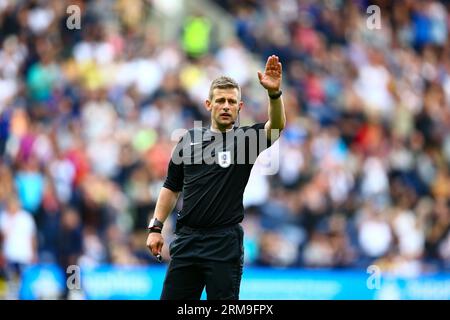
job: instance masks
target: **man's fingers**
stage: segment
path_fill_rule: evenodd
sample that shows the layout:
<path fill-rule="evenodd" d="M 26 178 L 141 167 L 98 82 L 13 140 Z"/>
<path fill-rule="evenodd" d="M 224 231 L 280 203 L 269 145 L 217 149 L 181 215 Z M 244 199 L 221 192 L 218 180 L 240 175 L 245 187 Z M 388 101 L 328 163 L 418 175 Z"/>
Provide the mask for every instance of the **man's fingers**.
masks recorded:
<path fill-rule="evenodd" d="M 157 245 L 157 254 L 161 254 L 162 249 L 163 245 L 162 241 L 161 243 L 160 241 Z"/>
<path fill-rule="evenodd" d="M 273 71 L 278 75 L 281 74 L 282 70 L 282 68 L 281 63 L 277 63 L 272 70 Z"/>
<path fill-rule="evenodd" d="M 161 250 L 160 249 L 158 245 L 156 244 L 152 246 L 152 250 L 151 250 L 153 255 L 155 256 L 160 253 Z M 161 246 L 162 248 L 162 245 Z"/>
<path fill-rule="evenodd" d="M 147 240 L 147 246 L 152 254 L 155 256 L 158 254 L 160 254 L 163 246 L 164 242 L 161 236 L 151 235 L 150 234 Z"/>
<path fill-rule="evenodd" d="M 270 56 L 268 60 L 268 64 L 270 68 L 275 68 L 277 65 L 279 61 L 279 60 L 278 56 L 274 55 L 273 55 L 271 56 Z"/>
<path fill-rule="evenodd" d="M 154 244 L 151 242 L 147 242 L 147 246 L 152 254 L 154 253 Z"/>
<path fill-rule="evenodd" d="M 272 55 L 267 58 L 267 60 L 264 73 L 263 75 L 259 70 L 258 73 L 258 77 L 260 82 L 262 81 L 264 74 L 265 74 L 272 77 L 276 77 L 281 75 L 282 71 L 282 66 L 280 62 L 279 61 L 279 57 L 275 55 Z"/>
<path fill-rule="evenodd" d="M 265 69 L 266 71 L 271 69 L 272 61 L 273 57 L 272 59 L 273 56 L 269 56 L 266 63 Z"/>
<path fill-rule="evenodd" d="M 152 251 L 153 255 L 155 255 L 160 254 L 163 246 L 163 241 L 157 241 L 153 243 L 152 247 Z"/>
<path fill-rule="evenodd" d="M 266 74 L 267 72 L 276 71 L 280 71 L 281 69 L 281 64 L 277 56 L 270 56 L 268 59 L 265 70 Z"/>
<path fill-rule="evenodd" d="M 273 54 L 270 58 L 270 67 L 273 68 L 275 66 L 276 60 L 275 56 Z"/>

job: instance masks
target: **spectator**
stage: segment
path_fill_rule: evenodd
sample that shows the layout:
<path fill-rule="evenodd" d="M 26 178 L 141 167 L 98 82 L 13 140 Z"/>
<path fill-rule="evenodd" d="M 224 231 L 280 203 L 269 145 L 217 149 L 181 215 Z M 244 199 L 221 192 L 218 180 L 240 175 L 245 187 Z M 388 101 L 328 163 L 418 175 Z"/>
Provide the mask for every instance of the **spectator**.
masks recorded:
<path fill-rule="evenodd" d="M 10 195 L 5 208 L 0 215 L 0 230 L 2 238 L 2 250 L 6 265 L 8 278 L 13 283 L 20 281 L 20 277 L 26 267 L 38 261 L 37 252 L 37 235 L 36 226 L 33 218 L 30 213 L 22 209 L 19 200 L 14 195 Z"/>
<path fill-rule="evenodd" d="M 261 175 L 256 165 L 245 194 L 246 225 L 246 263 L 276 266 L 344 267 L 365 266 L 376 261 L 392 267 L 393 272 L 412 275 L 429 270 L 449 270 L 450 144 L 450 103 L 449 6 L 444 0 L 379 2 L 382 13 L 382 29 L 369 31 L 366 23 L 367 13 L 361 2 L 280 0 L 276 1 L 210 1 L 210 5 L 219 4 L 234 25 L 234 33 L 225 41 L 216 37 L 217 23 L 205 13 L 201 15 L 188 11 L 172 24 L 181 33 L 169 39 L 153 15 L 155 5 L 150 1 L 117 1 L 63 1 L 52 5 L 45 2 L 10 2 L 0 8 L 0 207 L 2 216 L 21 220 L 29 235 L 38 234 L 38 253 L 28 248 L 39 261 L 60 261 L 62 266 L 74 263 L 93 266 L 105 263 L 150 263 L 138 244 L 165 175 L 176 130 L 193 126 L 193 121 L 206 120 L 204 86 L 221 73 L 234 77 L 243 85 L 244 108 L 239 119 L 242 125 L 266 118 L 264 103 L 253 91 L 256 68 L 265 61 L 268 52 L 279 55 L 285 68 L 283 84 L 288 122 L 279 143 L 279 171 L 271 177 Z M 77 3 L 82 13 L 82 30 L 67 30 L 65 6 Z M 16 214 L 7 213 L 12 194 L 16 194 L 22 207 Z M 2 243 L 4 247 L 25 246 L 22 239 Z"/>

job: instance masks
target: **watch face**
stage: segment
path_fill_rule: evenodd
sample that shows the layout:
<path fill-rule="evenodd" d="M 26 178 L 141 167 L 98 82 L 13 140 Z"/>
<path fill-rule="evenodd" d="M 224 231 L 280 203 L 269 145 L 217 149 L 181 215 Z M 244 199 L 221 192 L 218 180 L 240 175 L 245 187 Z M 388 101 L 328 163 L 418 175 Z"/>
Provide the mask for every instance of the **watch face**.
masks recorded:
<path fill-rule="evenodd" d="M 151 220 L 148 227 L 149 228 L 157 227 L 162 229 L 162 225 L 164 225 L 155 218 L 154 218 L 152 219 Z"/>

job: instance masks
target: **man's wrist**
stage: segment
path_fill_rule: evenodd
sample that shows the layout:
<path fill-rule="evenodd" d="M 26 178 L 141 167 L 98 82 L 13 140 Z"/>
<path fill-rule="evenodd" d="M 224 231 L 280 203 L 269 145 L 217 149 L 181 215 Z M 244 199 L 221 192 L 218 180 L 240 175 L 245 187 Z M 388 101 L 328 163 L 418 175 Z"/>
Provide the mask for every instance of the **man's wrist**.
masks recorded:
<path fill-rule="evenodd" d="M 280 97 L 282 94 L 282 90 L 280 89 L 276 90 L 268 90 L 268 94 L 269 98 L 273 100 L 276 99 L 280 98 Z"/>
<path fill-rule="evenodd" d="M 156 218 L 152 218 L 149 223 L 148 228 L 149 232 L 156 232 L 161 233 L 162 230 L 164 225 L 163 222 L 160 221 Z"/>

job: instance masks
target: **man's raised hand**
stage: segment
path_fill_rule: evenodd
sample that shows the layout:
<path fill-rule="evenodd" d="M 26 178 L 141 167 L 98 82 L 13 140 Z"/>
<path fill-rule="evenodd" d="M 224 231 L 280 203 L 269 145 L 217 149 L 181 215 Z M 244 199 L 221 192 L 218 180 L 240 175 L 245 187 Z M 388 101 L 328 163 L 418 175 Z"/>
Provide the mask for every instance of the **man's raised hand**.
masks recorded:
<path fill-rule="evenodd" d="M 264 73 L 258 72 L 258 77 L 261 84 L 268 92 L 269 94 L 274 93 L 280 90 L 281 83 L 282 77 L 282 66 L 277 55 L 271 55 L 267 60 Z"/>

